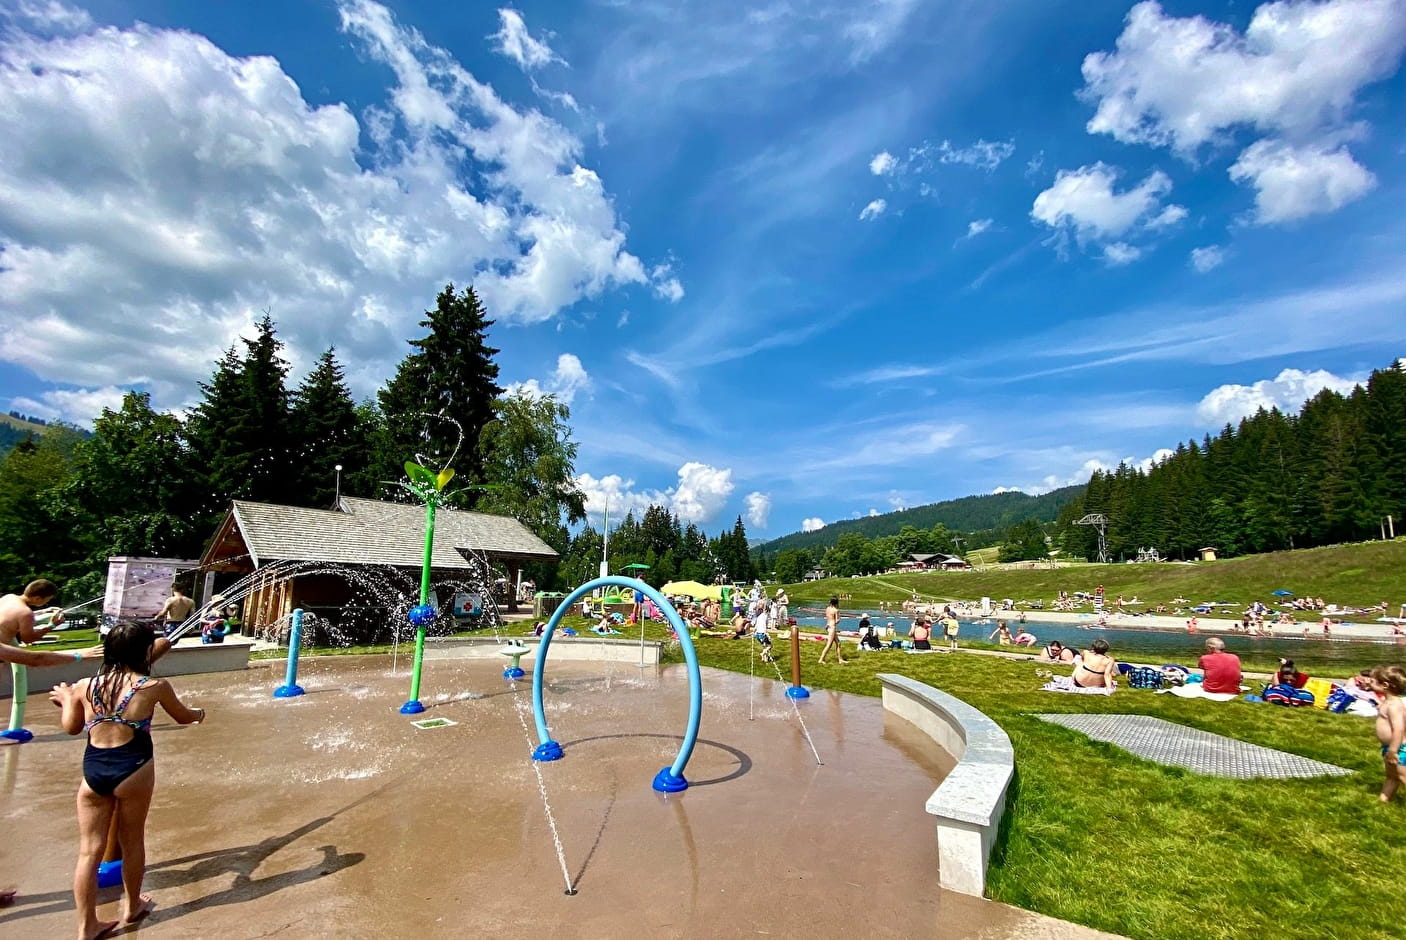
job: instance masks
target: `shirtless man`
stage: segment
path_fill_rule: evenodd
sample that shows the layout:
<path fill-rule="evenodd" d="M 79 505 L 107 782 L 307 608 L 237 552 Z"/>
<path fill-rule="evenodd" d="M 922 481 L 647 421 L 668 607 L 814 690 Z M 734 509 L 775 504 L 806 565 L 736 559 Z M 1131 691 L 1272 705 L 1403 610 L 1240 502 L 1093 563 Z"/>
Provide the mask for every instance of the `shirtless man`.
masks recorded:
<path fill-rule="evenodd" d="M 57 593 L 56 585 L 45 579 L 39 579 L 29 583 L 21 594 L 9 594 L 0 599 L 0 661 L 36 667 L 61 665 L 83 658 L 82 653 L 55 653 L 21 649 L 17 643 L 33 643 L 63 621 L 63 610 L 51 604 Z M 47 617 L 49 622 L 43 626 L 36 626 L 37 615 Z"/>
<path fill-rule="evenodd" d="M 832 597 L 825 611 L 827 630 L 827 638 L 819 657 L 818 664 L 824 664 L 827 653 L 834 647 L 839 665 L 848 662 L 843 657 L 840 643 L 838 625 L 840 617 L 839 601 L 837 597 Z"/>
<path fill-rule="evenodd" d="M 182 587 L 177 584 L 172 587 L 170 596 L 156 616 L 163 623 L 162 630 L 164 636 L 168 637 L 187 619 L 194 608 L 194 601 L 186 595 Z"/>

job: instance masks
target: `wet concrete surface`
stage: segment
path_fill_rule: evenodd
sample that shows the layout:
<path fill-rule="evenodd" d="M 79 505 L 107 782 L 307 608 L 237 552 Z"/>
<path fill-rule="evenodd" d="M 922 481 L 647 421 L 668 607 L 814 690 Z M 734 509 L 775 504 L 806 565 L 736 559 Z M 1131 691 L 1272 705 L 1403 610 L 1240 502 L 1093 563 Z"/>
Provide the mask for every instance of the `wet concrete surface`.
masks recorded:
<path fill-rule="evenodd" d="M 700 740 L 686 771 L 688 791 L 667 797 L 651 790 L 651 779 L 676 756 L 688 717 L 685 669 L 563 662 L 549 666 L 546 697 L 551 735 L 566 747 L 563 761 L 534 763 L 530 680 L 511 684 L 500 678 L 501 664 L 480 661 L 434 662 L 425 672 L 423 718 L 444 717 L 458 724 L 420 731 L 397 711 L 410 683 L 384 656 L 305 660 L 301 699 L 273 700 L 283 666 L 174 679 L 186 702 L 208 708 L 207 724 L 182 728 L 160 715 L 154 727 L 159 778 L 149 824 L 147 888 L 158 904 L 150 919 L 127 935 L 156 937 L 440 937 L 511 932 L 537 937 L 807 937 L 1075 938 L 1095 933 L 987 901 L 937 889 L 935 826 L 922 804 L 947 770 L 944 756 L 912 726 L 883 712 L 879 700 L 819 691 L 798 706 L 808 738 L 781 682 L 706 670 Z M 84 743 L 60 733 L 55 711 L 38 695 L 30 703 L 33 743 L 0 749 L 0 886 L 19 889 L 17 905 L 0 913 L 0 937 L 64 937 L 75 928 L 69 890 L 76 838 L 73 804 Z M 116 918 L 115 892 L 99 913 Z"/>

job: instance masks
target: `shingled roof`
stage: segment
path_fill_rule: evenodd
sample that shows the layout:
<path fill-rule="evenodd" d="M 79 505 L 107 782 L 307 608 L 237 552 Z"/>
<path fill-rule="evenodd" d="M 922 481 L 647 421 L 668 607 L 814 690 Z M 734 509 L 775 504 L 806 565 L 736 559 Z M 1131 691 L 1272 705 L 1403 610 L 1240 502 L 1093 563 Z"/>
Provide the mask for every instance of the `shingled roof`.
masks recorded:
<path fill-rule="evenodd" d="M 423 563 L 425 511 L 421 505 L 342 497 L 337 510 L 321 510 L 235 500 L 201 561 L 205 565 L 216 564 L 234 555 L 248 554 L 256 566 L 275 560 L 306 560 L 349 564 L 386 565 L 417 568 Z M 483 552 L 492 560 L 553 560 L 559 554 L 518 521 L 510 517 L 440 508 L 437 513 L 431 566 L 440 570 L 467 569 L 471 567 L 460 550 Z"/>

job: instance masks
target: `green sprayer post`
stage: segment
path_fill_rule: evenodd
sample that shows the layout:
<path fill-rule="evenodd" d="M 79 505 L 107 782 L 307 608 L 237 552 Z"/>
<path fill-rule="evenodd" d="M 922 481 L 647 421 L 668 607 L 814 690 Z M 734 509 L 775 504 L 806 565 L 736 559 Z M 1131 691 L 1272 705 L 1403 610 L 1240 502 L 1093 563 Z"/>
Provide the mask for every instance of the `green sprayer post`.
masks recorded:
<path fill-rule="evenodd" d="M 428 602 L 430 585 L 436 502 L 433 498 L 426 502 L 426 531 L 419 602 L 422 606 Z M 426 632 L 426 625 L 417 625 L 415 655 L 409 701 L 418 703 Z"/>

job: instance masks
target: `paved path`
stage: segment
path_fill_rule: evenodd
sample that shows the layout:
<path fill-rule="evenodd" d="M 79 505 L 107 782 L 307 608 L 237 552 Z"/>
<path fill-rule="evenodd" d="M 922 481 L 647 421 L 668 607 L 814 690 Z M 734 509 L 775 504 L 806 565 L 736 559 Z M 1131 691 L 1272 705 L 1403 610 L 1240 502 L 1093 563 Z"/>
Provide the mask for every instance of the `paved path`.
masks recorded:
<path fill-rule="evenodd" d="M 1348 769 L 1148 716 L 1113 714 L 1039 714 L 1037 718 L 1079 731 L 1094 739 L 1114 744 L 1140 757 L 1167 765 L 1182 767 L 1203 774 L 1241 779 L 1262 778 L 1282 779 L 1352 774 Z"/>

